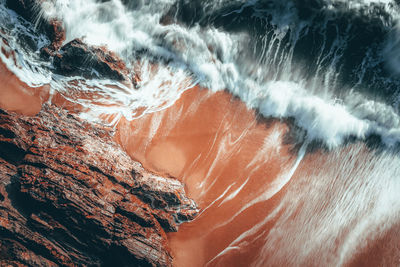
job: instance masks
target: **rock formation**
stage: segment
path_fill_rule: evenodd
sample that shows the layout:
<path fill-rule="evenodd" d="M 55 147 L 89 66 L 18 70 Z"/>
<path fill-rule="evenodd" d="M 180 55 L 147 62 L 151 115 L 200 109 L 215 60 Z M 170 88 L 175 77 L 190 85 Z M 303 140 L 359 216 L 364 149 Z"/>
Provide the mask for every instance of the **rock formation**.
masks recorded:
<path fill-rule="evenodd" d="M 16 264 L 23 266 L 70 266 L 83 265 L 106 266 L 172 266 L 172 259 L 168 247 L 165 232 L 176 231 L 179 223 L 193 219 L 197 212 L 196 204 L 186 197 L 183 186 L 180 182 L 171 178 L 157 176 L 145 170 L 139 163 L 132 160 L 112 139 L 112 131 L 105 127 L 84 122 L 75 116 L 52 106 L 45 105 L 40 113 L 34 117 L 27 117 L 0 110 L 0 265 Z"/>
<path fill-rule="evenodd" d="M 128 72 L 124 62 L 113 53 L 105 49 L 105 48 L 89 46 L 80 40 L 76 39 L 61 47 L 60 51 L 56 51 L 53 62 L 56 73 L 68 76 L 82 76 L 86 78 L 106 78 L 120 81 L 127 80 Z"/>
<path fill-rule="evenodd" d="M 123 61 L 114 53 L 108 50 L 104 47 L 97 47 L 88 45 L 79 39 L 75 39 L 65 44 L 66 34 L 62 22 L 54 18 L 49 20 L 39 16 L 42 0 L 7 0 L 7 6 L 26 20 L 38 26 L 37 30 L 46 35 L 50 42 L 47 46 L 40 48 L 40 55 L 45 60 L 52 60 L 55 73 L 66 76 L 81 76 L 88 79 L 95 78 L 102 78 L 120 81 L 131 82 L 136 88 L 136 82 L 134 78 L 130 77 L 130 72 Z"/>

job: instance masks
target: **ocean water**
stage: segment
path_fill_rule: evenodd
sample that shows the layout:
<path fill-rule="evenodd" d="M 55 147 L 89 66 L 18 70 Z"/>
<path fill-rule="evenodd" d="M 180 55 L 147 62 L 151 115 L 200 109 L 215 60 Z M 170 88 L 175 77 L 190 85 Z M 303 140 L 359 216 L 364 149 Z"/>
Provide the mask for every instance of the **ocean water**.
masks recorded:
<path fill-rule="evenodd" d="M 38 91 L 46 88 L 49 102 L 59 96 L 80 107 L 79 113 L 84 119 L 106 121 L 117 129 L 117 139 L 130 155 L 154 171 L 170 175 L 185 182 L 188 192 L 199 204 L 202 211 L 198 219 L 182 226 L 178 233 L 169 235 L 177 266 L 398 266 L 400 262 L 399 234 L 400 198 L 399 142 L 400 138 L 400 5 L 395 0 L 258 0 L 238 1 L 130 0 L 45 0 L 31 11 L 37 19 L 29 23 L 7 8 L 4 0 L 0 0 L 0 59 L 9 70 L 23 84 Z M 66 32 L 66 43 L 78 37 L 92 46 L 103 46 L 119 55 L 127 65 L 131 75 L 141 77 L 136 89 L 130 84 L 104 79 L 85 79 L 79 76 L 67 77 L 53 72 L 52 62 L 40 59 L 39 50 L 50 43 L 47 37 L 38 33 L 40 18 L 61 20 Z"/>

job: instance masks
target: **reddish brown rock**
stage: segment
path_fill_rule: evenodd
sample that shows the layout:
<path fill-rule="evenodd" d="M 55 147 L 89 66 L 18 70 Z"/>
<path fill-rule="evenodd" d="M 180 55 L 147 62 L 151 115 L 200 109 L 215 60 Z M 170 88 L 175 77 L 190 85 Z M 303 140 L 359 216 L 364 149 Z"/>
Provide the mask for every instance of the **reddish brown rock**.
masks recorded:
<path fill-rule="evenodd" d="M 51 43 L 51 44 L 46 47 L 42 48 L 41 52 L 41 56 L 45 58 L 53 57 L 56 53 L 62 46 L 66 38 L 66 33 L 61 21 L 54 19 L 50 21 L 49 20 L 48 25 L 46 31 L 46 35 L 47 35 Z"/>
<path fill-rule="evenodd" d="M 182 184 L 170 177 L 160 177 L 147 171 L 137 162 L 130 159 L 112 139 L 111 133 L 107 128 L 83 122 L 76 117 L 54 107 L 45 106 L 38 116 L 32 118 L 4 112 L 0 110 L 0 265 L 43 266 L 109 265 L 118 266 L 172 266 L 172 259 L 167 244 L 165 232 L 176 231 L 179 223 L 193 219 L 197 212 L 196 204 L 186 197 Z"/>
<path fill-rule="evenodd" d="M 136 75 L 133 79 L 131 74 L 123 60 L 119 58 L 116 54 L 110 51 L 105 47 L 98 47 L 85 44 L 82 40 L 78 39 L 73 40 L 64 45 L 66 38 L 66 33 L 62 22 L 56 19 L 48 20 L 41 15 L 41 4 L 42 0 L 6 0 L 7 6 L 28 21 L 38 26 L 37 30 L 48 37 L 50 44 L 44 47 L 39 47 L 27 36 L 23 36 L 25 45 L 26 43 L 34 50 L 40 49 L 40 55 L 43 60 L 51 60 L 54 64 L 52 69 L 55 73 L 66 76 L 79 76 L 90 79 L 95 78 L 110 79 L 130 83 L 136 88 L 138 83 Z"/>
<path fill-rule="evenodd" d="M 102 47 L 89 46 L 79 39 L 76 39 L 63 46 L 55 56 L 54 59 L 54 72 L 68 76 L 78 75 L 87 78 L 107 78 L 120 81 L 128 80 L 128 75 L 129 73 L 124 62 L 114 53 Z"/>

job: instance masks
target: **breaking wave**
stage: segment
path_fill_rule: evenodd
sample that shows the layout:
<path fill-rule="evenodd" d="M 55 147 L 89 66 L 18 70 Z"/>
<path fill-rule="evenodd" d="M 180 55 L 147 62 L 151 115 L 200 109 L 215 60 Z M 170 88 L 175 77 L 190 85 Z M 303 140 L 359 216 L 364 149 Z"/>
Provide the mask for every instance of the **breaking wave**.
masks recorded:
<path fill-rule="evenodd" d="M 143 73 L 139 90 L 111 81 L 98 80 L 79 83 L 79 87 L 71 85 L 70 81 L 78 78 L 67 78 L 51 73 L 51 68 L 29 52 L 38 50 L 49 42 L 43 36 L 37 37 L 27 23 L 5 8 L 4 0 L 1 9 L 1 19 L 5 36 L 14 50 L 18 51 L 16 63 L 2 56 L 3 61 L 24 81 L 30 85 L 39 85 L 52 83 L 55 90 L 62 91 L 66 86 L 75 89 L 63 93 L 75 101 L 86 102 L 82 99 L 75 99 L 71 92 L 92 86 L 103 93 L 104 103 L 119 103 L 118 108 L 107 111 L 111 113 L 118 112 L 129 119 L 170 106 L 182 93 L 197 83 L 214 91 L 227 90 L 267 117 L 294 118 L 298 126 L 306 130 L 308 139 L 322 141 L 329 147 L 340 146 L 348 136 L 363 139 L 371 135 L 380 135 L 387 145 L 396 144 L 400 139 L 398 108 L 399 66 L 397 52 L 400 48 L 398 37 L 398 7 L 394 1 L 234 1 L 174 1 L 170 0 L 144 1 L 119 1 L 72 0 L 68 1 L 43 1 L 41 12 L 36 15 L 48 19 L 56 18 L 61 20 L 66 30 L 67 42 L 79 37 L 91 45 L 104 46 L 120 55 L 131 69 L 132 73 Z M 34 47 L 28 48 L 21 43 L 21 35 L 30 39 Z M 154 60 L 161 62 L 158 69 L 151 71 Z M 108 110 L 97 105 L 98 110 L 104 113 Z M 11 28 L 18 24 L 17 30 Z"/>

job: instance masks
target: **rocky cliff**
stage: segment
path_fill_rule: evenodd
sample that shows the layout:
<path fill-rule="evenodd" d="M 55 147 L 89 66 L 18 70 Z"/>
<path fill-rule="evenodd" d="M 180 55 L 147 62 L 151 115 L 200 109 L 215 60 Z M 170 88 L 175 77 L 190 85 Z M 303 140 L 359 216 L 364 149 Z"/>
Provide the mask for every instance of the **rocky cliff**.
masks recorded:
<path fill-rule="evenodd" d="M 106 266 L 172 266 L 172 258 L 167 245 L 166 232 L 176 231 L 179 223 L 193 219 L 197 212 L 196 204 L 186 197 L 183 186 L 180 182 L 168 177 L 160 177 L 145 170 L 139 163 L 132 160 L 112 139 L 112 131 L 103 126 L 87 123 L 68 113 L 52 106 L 44 106 L 42 111 L 35 117 L 27 117 L 0 110 L 0 265 L 16 264 L 23 266 L 70 266 L 83 265 Z"/>

